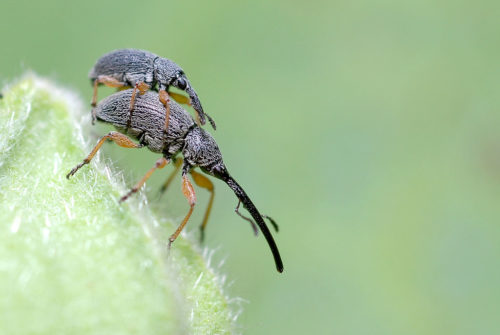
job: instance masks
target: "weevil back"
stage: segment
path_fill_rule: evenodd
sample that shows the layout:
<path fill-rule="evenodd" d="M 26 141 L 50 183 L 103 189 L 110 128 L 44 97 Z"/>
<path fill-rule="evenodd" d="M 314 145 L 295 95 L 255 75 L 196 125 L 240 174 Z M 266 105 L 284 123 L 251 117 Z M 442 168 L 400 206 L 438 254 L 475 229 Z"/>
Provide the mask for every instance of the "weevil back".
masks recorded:
<path fill-rule="evenodd" d="M 129 116 L 130 108 L 129 110 L 132 89 L 118 92 L 102 100 L 96 107 L 96 114 L 97 120 L 112 124 L 119 131 L 140 141 L 149 148 L 153 152 L 174 154 L 179 151 L 186 135 L 195 124 L 194 120 L 180 105 L 171 100 L 170 110 L 169 125 L 166 135 L 164 133 L 165 116 L 164 107 L 158 98 L 158 94 L 153 91 L 148 91 L 142 95 L 137 95 L 131 120 L 131 127 L 127 129 L 127 123 Z"/>

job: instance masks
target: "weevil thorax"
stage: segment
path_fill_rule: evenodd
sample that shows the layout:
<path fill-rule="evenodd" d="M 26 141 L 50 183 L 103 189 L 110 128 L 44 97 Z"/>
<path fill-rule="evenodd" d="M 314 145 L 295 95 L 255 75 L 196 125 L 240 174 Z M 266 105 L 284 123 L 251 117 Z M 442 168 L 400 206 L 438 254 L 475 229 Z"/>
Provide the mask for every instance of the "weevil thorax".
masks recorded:
<path fill-rule="evenodd" d="M 168 59 L 159 57 L 155 60 L 154 67 L 154 74 L 155 80 L 159 83 L 160 89 L 165 88 L 169 86 L 174 84 L 177 80 L 180 74 L 184 74 L 182 68 L 174 62 Z"/>
<path fill-rule="evenodd" d="M 213 137 L 206 131 L 200 127 L 196 126 L 187 134 L 184 140 L 185 144 L 182 153 L 186 162 L 193 166 L 198 166 L 211 175 L 215 175 L 215 170 L 225 170 L 225 168 L 220 150 Z"/>

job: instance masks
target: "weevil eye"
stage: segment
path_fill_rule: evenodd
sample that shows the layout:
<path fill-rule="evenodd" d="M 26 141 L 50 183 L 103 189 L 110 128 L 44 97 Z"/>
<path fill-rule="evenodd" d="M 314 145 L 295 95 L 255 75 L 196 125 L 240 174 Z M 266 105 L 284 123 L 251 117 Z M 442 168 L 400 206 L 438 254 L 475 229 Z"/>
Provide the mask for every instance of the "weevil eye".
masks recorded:
<path fill-rule="evenodd" d="M 180 76 L 177 80 L 177 85 L 176 85 L 179 89 L 184 90 L 186 89 L 187 84 L 185 79 L 181 77 Z"/>

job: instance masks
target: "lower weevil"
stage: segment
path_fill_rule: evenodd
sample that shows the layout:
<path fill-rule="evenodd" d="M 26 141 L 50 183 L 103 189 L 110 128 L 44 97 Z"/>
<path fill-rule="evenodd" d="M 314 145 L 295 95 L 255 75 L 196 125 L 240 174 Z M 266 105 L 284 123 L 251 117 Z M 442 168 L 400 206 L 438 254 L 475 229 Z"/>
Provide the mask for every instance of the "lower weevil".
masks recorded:
<path fill-rule="evenodd" d="M 165 115 L 163 106 L 158 97 L 158 93 L 150 90 L 136 97 L 133 115 L 128 125 L 130 101 L 134 90 L 128 89 L 114 94 L 102 100 L 96 107 L 96 118 L 100 121 L 111 124 L 120 132 L 112 131 L 102 137 L 87 157 L 67 174 L 68 179 L 83 166 L 89 163 L 106 140 L 112 140 L 121 147 L 130 148 L 140 148 L 145 146 L 153 152 L 162 154 L 155 164 L 133 188 L 119 200 L 124 201 L 131 195 L 139 190 L 156 169 L 162 168 L 172 161 L 178 170 L 182 166 L 182 190 L 190 205 L 190 209 L 175 232 L 169 238 L 169 247 L 173 243 L 184 227 L 192 214 L 196 201 L 196 196 L 193 186 L 187 177 L 190 173 L 196 185 L 211 191 L 211 196 L 207 210 L 201 226 L 202 236 L 205 228 L 212 204 L 214 189 L 212 182 L 202 174 L 192 170 L 197 166 L 205 173 L 224 181 L 233 191 L 239 200 L 236 210 L 238 214 L 249 221 L 256 231 L 256 225 L 252 220 L 241 215 L 238 210 L 240 203 L 247 209 L 266 239 L 274 258 L 278 272 L 283 272 L 283 264 L 276 244 L 263 218 L 268 218 L 277 231 L 276 223 L 266 216 L 262 216 L 240 185 L 230 176 L 223 162 L 219 148 L 211 135 L 197 125 L 191 116 L 177 103 L 171 101 L 168 132 L 164 134 Z M 162 189 L 166 188 L 171 179 L 170 177 Z M 176 158 L 179 153 L 183 155 L 184 159 Z M 137 139 L 139 143 L 133 142 Z"/>

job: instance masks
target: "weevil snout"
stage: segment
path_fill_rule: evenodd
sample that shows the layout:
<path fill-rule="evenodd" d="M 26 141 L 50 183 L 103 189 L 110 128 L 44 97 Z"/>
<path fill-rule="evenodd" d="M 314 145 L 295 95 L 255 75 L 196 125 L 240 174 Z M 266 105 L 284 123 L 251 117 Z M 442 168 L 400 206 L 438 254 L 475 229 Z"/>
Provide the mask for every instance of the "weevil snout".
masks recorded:
<path fill-rule="evenodd" d="M 204 114 L 202 106 L 197 94 L 190 84 L 188 81 L 186 88 L 184 89 L 189 96 L 191 101 L 192 108 L 193 107 L 200 117 L 201 124 L 205 124 L 205 117 L 204 119 L 205 114 Z"/>

